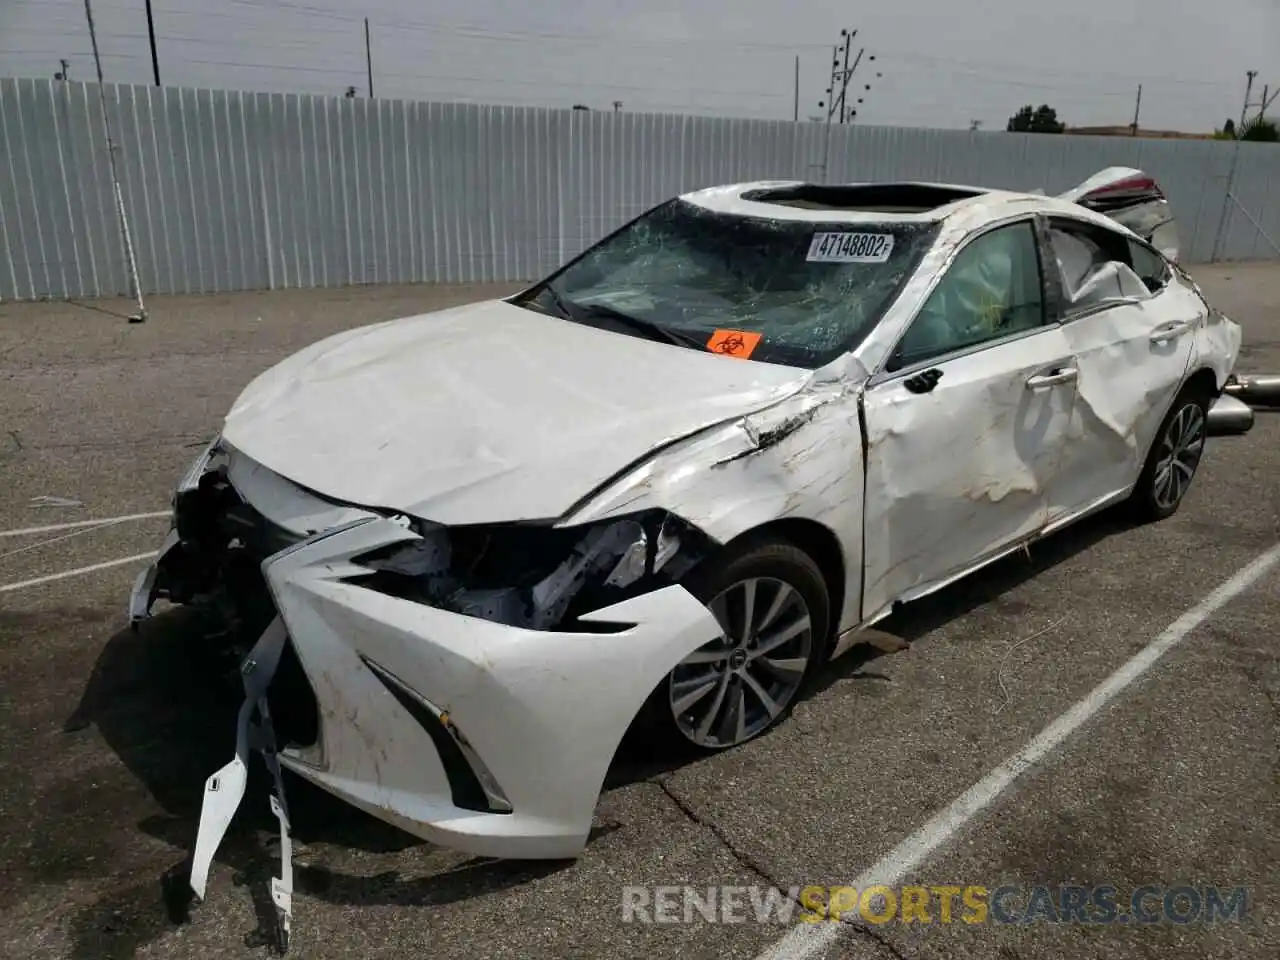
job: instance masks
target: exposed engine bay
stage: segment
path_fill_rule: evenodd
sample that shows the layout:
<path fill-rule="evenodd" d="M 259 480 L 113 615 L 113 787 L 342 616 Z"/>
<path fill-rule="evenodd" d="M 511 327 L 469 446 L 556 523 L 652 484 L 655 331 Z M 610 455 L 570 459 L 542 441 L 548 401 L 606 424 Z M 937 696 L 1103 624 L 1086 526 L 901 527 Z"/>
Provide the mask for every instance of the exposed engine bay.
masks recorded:
<path fill-rule="evenodd" d="M 420 536 L 355 558 L 353 562 L 369 571 L 348 581 L 386 595 L 493 622 L 530 629 L 573 632 L 580 615 L 677 582 L 714 548 L 714 541 L 669 513 L 653 511 L 575 528 L 530 523 L 449 527 L 389 513 L 389 517 Z M 159 558 L 151 598 L 194 607 L 209 615 L 213 627 L 207 638 L 222 641 L 226 653 L 240 662 L 278 613 L 261 568 L 266 559 L 308 538 L 274 523 L 247 502 L 230 479 L 226 453 L 215 444 L 174 494 L 174 544 Z M 271 691 L 272 709 L 282 741 L 304 746 L 314 743 L 319 736 L 314 697 L 292 646 L 286 646 Z M 602 626 L 596 621 L 583 629 L 599 632 Z"/>
<path fill-rule="evenodd" d="M 653 514 L 582 528 L 553 528 L 529 525 L 454 528 L 414 523 L 422 539 L 354 559 L 376 572 L 354 581 L 370 589 L 485 620 L 539 630 L 571 630 L 579 614 L 615 604 L 637 594 L 676 582 L 708 551 L 697 532 L 668 514 Z"/>

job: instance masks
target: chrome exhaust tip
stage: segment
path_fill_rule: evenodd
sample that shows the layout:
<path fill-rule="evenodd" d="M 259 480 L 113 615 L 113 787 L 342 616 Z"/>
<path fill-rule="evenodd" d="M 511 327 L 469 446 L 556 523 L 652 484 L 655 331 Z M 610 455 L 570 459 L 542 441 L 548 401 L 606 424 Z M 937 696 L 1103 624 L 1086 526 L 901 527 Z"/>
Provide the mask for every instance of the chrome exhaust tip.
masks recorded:
<path fill-rule="evenodd" d="M 1209 436 L 1234 436 L 1248 433 L 1254 422 L 1254 411 L 1250 406 L 1235 396 L 1226 393 L 1213 403 L 1209 411 L 1207 421 Z"/>
<path fill-rule="evenodd" d="M 1240 376 L 1232 374 L 1223 389 L 1224 394 L 1251 405 L 1260 406 L 1280 406 L 1280 375 L 1250 375 Z"/>

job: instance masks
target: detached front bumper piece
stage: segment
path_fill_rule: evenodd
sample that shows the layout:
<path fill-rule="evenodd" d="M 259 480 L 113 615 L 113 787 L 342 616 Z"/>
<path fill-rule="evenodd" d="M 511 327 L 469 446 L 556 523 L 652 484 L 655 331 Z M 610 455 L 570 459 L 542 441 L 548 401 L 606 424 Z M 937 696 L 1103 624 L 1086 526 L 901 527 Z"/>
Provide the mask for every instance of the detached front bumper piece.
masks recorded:
<path fill-rule="evenodd" d="M 720 635 L 714 615 L 682 587 L 669 586 L 582 617 L 570 633 L 512 627 L 392 597 L 352 582 L 370 572 L 350 558 L 417 536 L 400 524 L 378 517 L 324 533 L 268 558 L 262 570 L 318 704 L 320 735 L 315 747 L 282 750 L 282 764 L 348 802 L 431 842 L 478 855 L 508 858 L 564 858 L 576 856 L 586 844 L 600 788 L 620 741 L 649 693 L 681 658 Z"/>
<path fill-rule="evenodd" d="M 481 856 L 512 859 L 557 859 L 578 856 L 588 839 L 601 786 L 621 739 L 648 696 L 676 662 L 721 635 L 712 613 L 681 586 L 665 587 L 580 617 L 569 631 L 545 631 L 509 626 L 386 595 L 359 583 L 371 572 L 351 559 L 418 536 L 401 523 L 370 516 L 323 532 L 269 556 L 260 565 L 278 614 L 241 664 L 246 697 L 238 718 L 236 754 L 206 782 L 190 887 L 202 901 L 212 860 L 244 793 L 249 749 L 260 751 L 274 779 L 270 808 L 280 821 L 282 865 L 271 891 L 279 922 L 280 945 L 287 948 L 291 917 L 292 881 L 288 814 L 279 772 L 281 765 L 362 810 L 436 844 Z M 277 748 L 267 693 L 288 646 L 300 661 L 318 708 L 319 736 L 311 746 Z M 155 588 L 155 575 L 143 574 L 136 587 L 130 610 L 144 615 Z"/>

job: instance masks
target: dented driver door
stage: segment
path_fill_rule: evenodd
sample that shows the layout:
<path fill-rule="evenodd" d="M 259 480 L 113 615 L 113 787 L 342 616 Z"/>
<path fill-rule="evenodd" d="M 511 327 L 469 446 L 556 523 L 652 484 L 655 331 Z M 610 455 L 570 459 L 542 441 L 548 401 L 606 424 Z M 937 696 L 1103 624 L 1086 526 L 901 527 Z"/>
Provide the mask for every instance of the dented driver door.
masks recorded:
<path fill-rule="evenodd" d="M 1048 318 L 1032 222 L 1023 219 L 970 239 L 935 286 L 899 341 L 884 369 L 868 381 L 863 410 L 866 439 L 863 620 L 875 619 L 898 601 L 911 600 L 946 584 L 1035 534 L 1046 524 L 1048 487 L 1063 454 L 1075 393 L 1076 363 L 1060 327 Z"/>

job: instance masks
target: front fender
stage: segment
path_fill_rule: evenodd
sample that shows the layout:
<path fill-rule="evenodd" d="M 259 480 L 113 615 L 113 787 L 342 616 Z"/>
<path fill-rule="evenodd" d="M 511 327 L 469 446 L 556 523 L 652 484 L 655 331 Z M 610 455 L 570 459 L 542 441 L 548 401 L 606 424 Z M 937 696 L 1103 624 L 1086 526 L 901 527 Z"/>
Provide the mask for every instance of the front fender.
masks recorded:
<path fill-rule="evenodd" d="M 861 538 L 864 468 L 859 415 L 860 393 L 846 384 L 836 383 L 808 389 L 764 411 L 703 432 L 665 450 L 600 491 L 561 523 L 577 525 L 653 508 L 666 510 L 696 527 L 720 544 L 773 521 L 790 518 L 812 520 L 830 529 L 841 543 L 846 573 L 842 627 L 860 611 Z"/>

